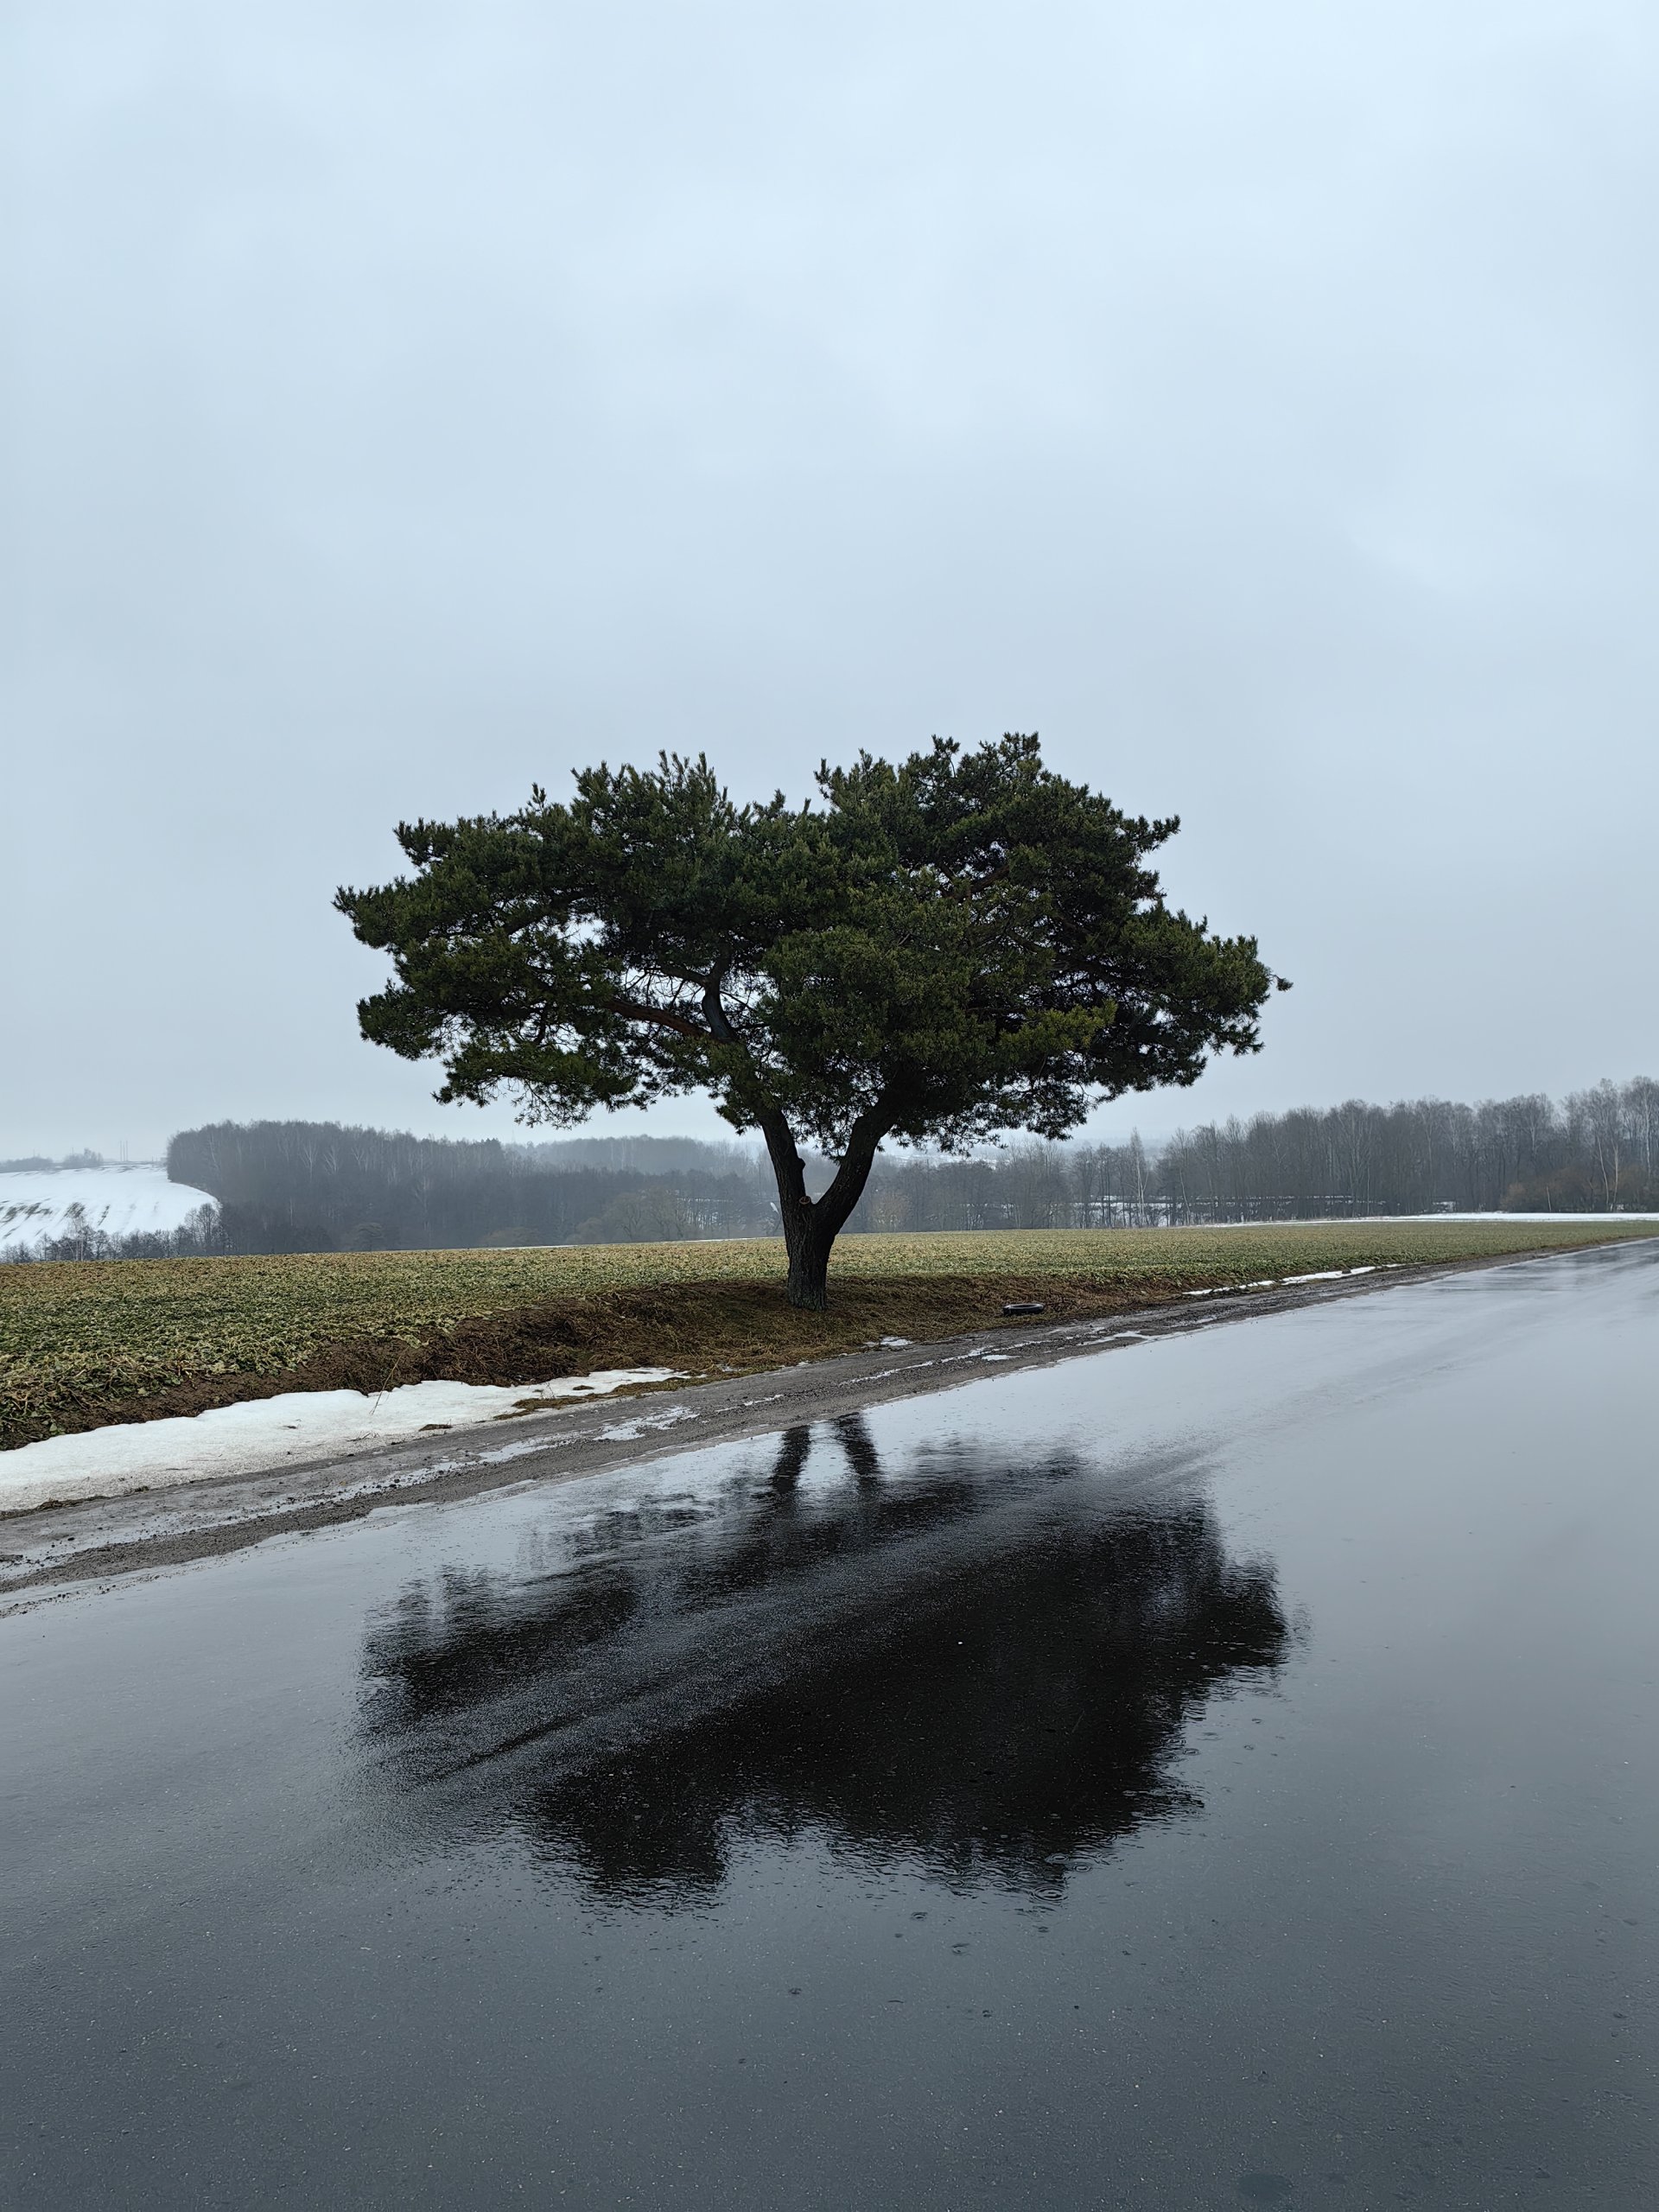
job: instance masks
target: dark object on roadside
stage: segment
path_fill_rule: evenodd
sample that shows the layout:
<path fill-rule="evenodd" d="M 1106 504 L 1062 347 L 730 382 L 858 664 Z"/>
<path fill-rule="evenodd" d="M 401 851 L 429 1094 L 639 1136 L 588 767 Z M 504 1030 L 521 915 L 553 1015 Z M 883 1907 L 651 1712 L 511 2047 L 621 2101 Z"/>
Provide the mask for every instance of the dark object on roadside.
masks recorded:
<path fill-rule="evenodd" d="M 1039 1314 L 1046 1310 L 1043 1302 L 1026 1301 L 1004 1303 L 1001 1309 L 1003 1316 L 1014 1316 Z"/>

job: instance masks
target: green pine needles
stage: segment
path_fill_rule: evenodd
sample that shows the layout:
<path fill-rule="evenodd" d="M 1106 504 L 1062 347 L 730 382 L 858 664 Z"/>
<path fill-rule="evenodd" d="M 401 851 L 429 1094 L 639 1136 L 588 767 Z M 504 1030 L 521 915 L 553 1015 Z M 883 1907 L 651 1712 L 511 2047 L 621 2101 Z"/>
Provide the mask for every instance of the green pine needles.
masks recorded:
<path fill-rule="evenodd" d="M 525 1120 L 569 1124 L 593 1112 L 706 1090 L 734 1128 L 761 1132 L 777 1178 L 792 1304 L 823 1307 L 830 1250 L 886 1139 L 959 1148 L 1008 1129 L 1059 1136 L 1103 1097 L 1194 1080 L 1213 1052 L 1258 1050 L 1260 1009 L 1275 982 L 1250 938 L 1221 938 L 1166 905 L 1147 859 L 1179 824 L 1126 816 L 1103 797 L 1045 768 L 1036 735 L 1012 734 L 969 752 L 944 741 L 893 766 L 862 753 L 851 767 L 819 769 L 819 803 L 735 805 L 705 760 L 662 754 L 655 769 L 582 770 L 568 804 L 551 803 L 539 786 L 516 815 L 401 825 L 397 835 L 416 873 L 386 887 L 337 894 L 360 940 L 392 956 L 396 981 L 359 1007 L 362 1034 L 409 1058 L 441 1058 L 445 1103 L 514 1094 Z M 798 1154 L 806 1141 L 839 1163 L 828 1190 L 809 1198 Z"/>

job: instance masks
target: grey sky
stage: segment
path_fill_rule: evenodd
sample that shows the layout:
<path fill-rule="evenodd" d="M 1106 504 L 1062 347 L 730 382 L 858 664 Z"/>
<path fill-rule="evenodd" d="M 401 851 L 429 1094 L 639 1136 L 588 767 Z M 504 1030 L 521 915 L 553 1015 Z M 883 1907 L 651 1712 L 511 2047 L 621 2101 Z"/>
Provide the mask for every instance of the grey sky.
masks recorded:
<path fill-rule="evenodd" d="M 13 0 L 5 35 L 7 435 L 1 1150 L 157 1145 L 173 1127 L 220 1116 L 308 1115 L 480 1134 L 512 1121 L 431 1105 L 433 1078 L 357 1041 L 352 1002 L 379 972 L 328 907 L 334 885 L 389 874 L 396 817 L 505 808 L 586 760 L 706 747 L 739 791 L 804 791 L 818 757 L 1039 728 L 1051 760 L 1135 809 L 1183 815 L 1166 880 L 1218 926 L 1250 929 L 1298 988 L 1269 1009 L 1266 1052 L 1132 1111 L 1144 1127 L 1341 1096 L 1557 1090 L 1656 1065 L 1655 209 L 1659 204 L 1659 16 L 1607 0 L 1257 0 L 1097 4 L 772 6 L 365 0 Z"/>

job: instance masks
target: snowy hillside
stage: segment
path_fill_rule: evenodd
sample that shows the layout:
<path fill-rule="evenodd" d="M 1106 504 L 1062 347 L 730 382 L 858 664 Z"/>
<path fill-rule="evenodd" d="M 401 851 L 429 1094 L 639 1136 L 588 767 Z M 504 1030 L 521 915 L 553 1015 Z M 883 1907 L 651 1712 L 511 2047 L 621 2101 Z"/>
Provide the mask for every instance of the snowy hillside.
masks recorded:
<path fill-rule="evenodd" d="M 20 1246 L 29 1249 L 87 1230 L 118 1239 L 141 1234 L 175 1234 L 204 1206 L 216 1213 L 216 1202 L 207 1192 L 168 1180 L 164 1166 L 106 1166 L 0 1173 L 0 1252 Z"/>

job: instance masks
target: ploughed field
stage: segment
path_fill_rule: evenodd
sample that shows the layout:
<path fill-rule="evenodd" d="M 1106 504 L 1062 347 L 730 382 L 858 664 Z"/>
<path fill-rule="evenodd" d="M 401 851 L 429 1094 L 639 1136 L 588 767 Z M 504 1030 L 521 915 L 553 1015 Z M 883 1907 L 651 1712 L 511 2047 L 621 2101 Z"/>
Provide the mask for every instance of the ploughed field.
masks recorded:
<path fill-rule="evenodd" d="M 996 1231 L 848 1236 L 831 1262 L 831 1311 L 806 1315 L 785 1305 L 780 1241 L 225 1257 L 0 1267 L 0 1449 L 107 1423 L 178 1414 L 297 1388 L 382 1389 L 423 1379 L 534 1383 L 592 1369 L 649 1365 L 733 1371 L 849 1350 L 892 1333 L 922 1341 L 999 1323 L 1002 1303 L 1039 1298 L 1059 1319 L 1130 1311 L 1205 1289 L 1243 1288 L 1322 1272 L 1444 1263 L 1593 1244 L 1654 1232 L 1647 1222 L 1524 1221 L 1391 1221 L 1142 1230 Z"/>

